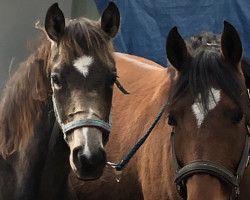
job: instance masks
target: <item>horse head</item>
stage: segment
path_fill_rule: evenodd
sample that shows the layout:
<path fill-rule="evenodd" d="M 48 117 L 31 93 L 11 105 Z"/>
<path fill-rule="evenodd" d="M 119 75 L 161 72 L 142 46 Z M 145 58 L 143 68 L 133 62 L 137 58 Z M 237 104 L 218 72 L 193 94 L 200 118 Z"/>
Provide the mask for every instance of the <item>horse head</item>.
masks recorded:
<path fill-rule="evenodd" d="M 204 33 L 194 36 L 185 42 L 178 32 L 176 27 L 171 30 L 168 36 L 166 44 L 167 54 L 168 59 L 171 65 L 176 71 L 169 101 L 169 123 L 173 128 L 171 137 L 173 162 L 176 175 L 175 181 L 180 195 L 185 199 L 230 199 L 230 197 L 238 198 L 240 181 L 246 166 L 249 148 L 249 99 L 244 77 L 241 68 L 242 50 L 242 46 L 240 38 L 235 28 L 227 22 L 224 22 L 224 29 L 221 36 L 210 33 Z"/>
<path fill-rule="evenodd" d="M 76 174 L 78 178 L 86 180 L 95 179 L 100 177 L 106 164 L 106 155 L 104 147 L 108 140 L 109 134 L 111 130 L 111 105 L 113 89 L 115 82 L 123 92 L 127 92 L 121 85 L 117 79 L 117 75 L 111 42 L 119 30 L 120 18 L 119 10 L 114 3 L 110 3 L 102 15 L 99 21 L 93 21 L 83 18 L 70 20 L 66 21 L 62 12 L 59 8 L 57 4 L 52 5 L 47 12 L 45 22 L 45 29 L 48 36 L 51 41 L 51 56 L 49 65 L 51 66 L 51 86 L 53 91 L 52 98 L 57 121 L 63 132 L 65 140 L 70 148 L 70 163 L 73 170 Z"/>

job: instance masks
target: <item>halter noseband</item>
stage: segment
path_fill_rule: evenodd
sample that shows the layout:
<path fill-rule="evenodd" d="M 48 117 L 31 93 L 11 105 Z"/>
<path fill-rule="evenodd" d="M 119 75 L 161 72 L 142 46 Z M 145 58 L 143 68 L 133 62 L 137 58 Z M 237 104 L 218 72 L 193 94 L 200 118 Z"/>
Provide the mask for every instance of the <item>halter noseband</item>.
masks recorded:
<path fill-rule="evenodd" d="M 177 187 L 178 192 L 183 199 L 187 199 L 187 192 L 185 182 L 191 175 L 198 174 L 208 174 L 214 176 L 223 181 L 231 185 L 235 188 L 235 199 L 237 200 L 239 198 L 240 192 L 239 185 L 240 187 L 240 182 L 246 167 L 247 167 L 249 163 L 250 151 L 249 153 L 250 147 L 250 129 L 248 123 L 247 126 L 247 132 L 244 149 L 239 163 L 237 169 L 235 173 L 233 173 L 224 167 L 214 162 L 206 160 L 196 160 L 183 167 L 180 166 L 177 157 L 175 150 L 174 137 L 174 128 L 172 129 L 171 136 L 172 154 L 174 166 L 175 174 L 175 183 Z"/>
<path fill-rule="evenodd" d="M 91 119 L 81 119 L 83 120 L 78 120 L 70 122 L 64 125 L 63 128 L 62 127 L 64 133 L 66 133 L 71 130 L 82 127 L 94 127 L 99 128 L 108 133 L 110 133 L 111 129 L 111 124 L 105 122 L 101 120 Z"/>
<path fill-rule="evenodd" d="M 55 115 L 57 119 L 58 123 L 62 130 L 64 135 L 64 139 L 67 143 L 67 138 L 66 140 L 67 134 L 68 132 L 73 130 L 77 128 L 84 127 L 92 127 L 97 128 L 104 132 L 109 134 L 111 131 L 112 123 L 111 112 L 110 114 L 108 123 L 98 119 L 84 119 L 72 121 L 65 124 L 63 122 L 58 110 L 56 102 L 54 96 L 54 92 L 52 95 L 52 99 L 54 110 Z"/>
<path fill-rule="evenodd" d="M 74 129 L 82 127 L 92 127 L 97 128 L 104 132 L 109 134 L 111 132 L 112 122 L 112 118 L 111 111 L 109 117 L 109 122 L 106 122 L 102 120 L 96 119 L 83 119 L 69 122 L 69 123 L 64 124 L 58 110 L 54 95 L 54 90 L 52 86 L 52 88 L 53 92 L 52 97 L 53 106 L 55 115 L 60 126 L 63 132 L 65 141 L 67 142 L 67 141 L 66 137 L 68 132 Z M 119 89 L 119 90 L 125 94 L 130 94 L 130 92 L 122 85 L 118 79 L 116 79 L 115 83 Z M 52 85 L 53 85 L 52 81 L 51 84 Z"/>

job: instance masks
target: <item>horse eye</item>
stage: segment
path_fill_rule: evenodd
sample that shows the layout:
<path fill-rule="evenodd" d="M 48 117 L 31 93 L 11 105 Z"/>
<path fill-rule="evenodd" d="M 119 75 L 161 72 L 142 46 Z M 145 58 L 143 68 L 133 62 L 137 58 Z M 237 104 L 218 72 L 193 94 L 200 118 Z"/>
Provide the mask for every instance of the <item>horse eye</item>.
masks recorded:
<path fill-rule="evenodd" d="M 169 114 L 168 119 L 168 124 L 171 126 L 177 126 L 177 121 L 176 117 L 172 114 Z"/>
<path fill-rule="evenodd" d="M 58 75 L 52 75 L 51 78 L 52 83 L 58 86 L 61 86 L 61 83 L 59 78 Z"/>
<path fill-rule="evenodd" d="M 236 124 L 240 123 L 243 118 L 243 112 L 241 111 L 237 111 L 234 115 L 232 121 L 235 125 Z"/>

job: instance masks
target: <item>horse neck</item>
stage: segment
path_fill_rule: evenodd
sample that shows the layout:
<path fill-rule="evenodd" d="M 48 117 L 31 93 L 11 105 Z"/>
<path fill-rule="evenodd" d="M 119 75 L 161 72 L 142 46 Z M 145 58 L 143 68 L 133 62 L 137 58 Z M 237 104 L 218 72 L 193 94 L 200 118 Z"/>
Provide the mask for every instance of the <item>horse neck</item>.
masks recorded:
<path fill-rule="evenodd" d="M 34 134 L 30 138 L 27 144 L 23 149 L 23 150 L 18 152 L 15 156 L 15 160 L 12 167 L 14 168 L 15 172 L 16 179 L 17 179 L 15 191 L 16 191 L 16 198 L 21 199 L 38 199 L 37 195 L 40 187 L 41 176 L 43 171 L 47 156 L 49 145 L 51 135 L 55 121 L 55 118 L 53 112 L 51 112 L 52 108 L 52 103 L 44 108 L 39 121 L 34 130 Z"/>
<path fill-rule="evenodd" d="M 65 141 L 64 141 L 62 133 L 55 121 L 55 117 L 53 112 L 51 112 L 52 106 L 50 102 L 50 105 L 44 109 L 40 122 L 36 127 L 34 136 L 31 137 L 25 149 L 19 153 L 15 164 L 17 167 L 15 168 L 18 184 L 15 190 L 17 190 L 16 197 L 19 199 L 44 199 L 48 200 L 57 199 L 75 199 L 68 184 L 68 177 L 70 170 L 70 166 L 68 161 L 69 149 Z"/>
<path fill-rule="evenodd" d="M 13 197 L 13 191 L 15 191 L 15 187 L 16 179 L 14 170 L 12 166 L 7 162 L 6 161 L 1 155 L 0 157 L 0 175 L 1 179 L 0 184 L 0 199 L 16 200 L 15 199 L 15 197 Z"/>
<path fill-rule="evenodd" d="M 48 152 L 44 168 L 42 172 L 42 177 L 40 186 L 39 197 L 41 199 L 51 200 L 54 199 L 72 199 L 71 194 L 70 188 L 68 185 L 68 176 L 71 168 L 68 159 L 69 153 L 69 149 L 66 143 L 63 138 L 63 135 L 57 124 L 56 124 L 53 130 L 50 140 Z M 63 198 L 57 196 L 62 194 Z"/>

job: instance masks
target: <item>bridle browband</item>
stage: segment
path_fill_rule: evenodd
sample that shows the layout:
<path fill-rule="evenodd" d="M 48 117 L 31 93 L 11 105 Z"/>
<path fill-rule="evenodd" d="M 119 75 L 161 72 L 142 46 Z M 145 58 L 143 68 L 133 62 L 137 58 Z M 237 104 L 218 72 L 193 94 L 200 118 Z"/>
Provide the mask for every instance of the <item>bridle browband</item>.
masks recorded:
<path fill-rule="evenodd" d="M 249 124 L 246 124 L 247 132 L 244 149 L 242 155 L 235 173 L 233 173 L 227 169 L 223 166 L 211 161 L 207 160 L 196 160 L 182 167 L 179 164 L 175 150 L 174 133 L 174 128 L 172 129 L 171 134 L 171 138 L 172 152 L 173 162 L 175 173 L 175 183 L 177 187 L 178 192 L 183 199 L 187 199 L 187 191 L 185 183 L 188 178 L 189 177 L 195 174 L 207 174 L 211 175 L 232 186 L 235 188 L 235 199 L 238 200 L 240 193 L 240 182 L 244 172 L 249 163 L 250 153 L 250 131 Z"/>

